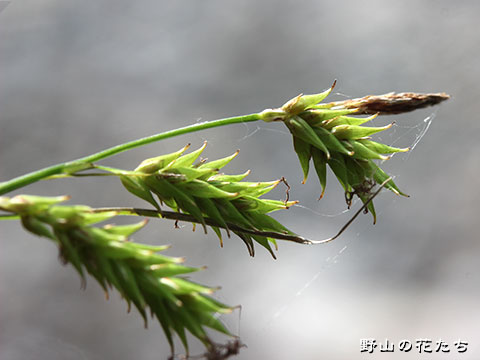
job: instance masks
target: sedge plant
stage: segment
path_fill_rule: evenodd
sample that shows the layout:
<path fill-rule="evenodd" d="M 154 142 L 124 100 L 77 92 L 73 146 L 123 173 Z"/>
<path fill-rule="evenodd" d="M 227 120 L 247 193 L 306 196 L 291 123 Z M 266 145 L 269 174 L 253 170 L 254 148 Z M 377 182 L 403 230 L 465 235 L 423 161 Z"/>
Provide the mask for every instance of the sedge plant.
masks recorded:
<path fill-rule="evenodd" d="M 237 340 L 224 345 L 214 343 L 208 332 L 209 328 L 229 336 L 234 336 L 219 319 L 218 315 L 231 313 L 235 308 L 215 300 L 212 295 L 218 289 L 193 282 L 187 275 L 202 269 L 183 265 L 184 259 L 160 254 L 168 245 L 150 246 L 131 241 L 131 235 L 146 225 L 148 218 L 193 222 L 206 233 L 210 228 L 218 237 L 222 246 L 224 237 L 234 235 L 244 242 L 250 255 L 254 257 L 256 244 L 264 247 L 274 258 L 278 240 L 307 244 L 325 243 L 336 238 L 361 211 L 370 212 L 376 222 L 373 199 L 383 187 L 398 195 L 406 196 L 376 162 L 389 159 L 392 153 L 408 151 L 408 148 L 396 148 L 372 140 L 371 136 L 393 126 L 373 127 L 364 125 L 377 116 L 401 113 L 436 104 L 449 98 L 446 94 L 393 93 L 337 102 L 323 102 L 335 85 L 320 94 L 297 96 L 280 107 L 251 114 L 195 124 L 122 144 L 79 159 L 58 164 L 0 183 L 0 220 L 20 220 L 25 231 L 50 240 L 58 246 L 61 262 L 72 265 L 84 283 L 87 276 L 93 277 L 105 292 L 107 298 L 113 289 L 119 292 L 130 307 L 135 306 L 147 326 L 149 318 L 155 318 L 160 324 L 173 353 L 175 336 L 179 338 L 188 354 L 187 332 L 200 340 L 206 347 L 208 359 L 221 359 L 237 353 L 241 343 Z M 284 200 L 273 200 L 262 197 L 283 181 L 288 186 L 285 179 L 258 182 L 245 181 L 249 171 L 236 175 L 225 174 L 220 170 L 239 153 L 211 161 L 202 160 L 200 156 L 206 145 L 189 152 L 189 144 L 176 151 L 144 160 L 133 170 L 113 168 L 97 163 L 121 152 L 164 139 L 216 127 L 253 121 L 282 122 L 292 135 L 293 149 L 298 156 L 305 183 L 312 162 L 320 184 L 319 199 L 324 196 L 329 167 L 344 190 L 346 203 L 349 208 L 355 195 L 364 204 L 336 236 L 323 240 L 309 240 L 288 229 L 271 216 L 271 212 L 290 208 L 297 201 Z M 145 201 L 147 208 L 93 208 L 83 205 L 66 205 L 69 196 L 48 197 L 29 195 L 3 196 L 8 193 L 40 180 L 78 176 L 92 176 L 100 173 L 117 177 L 125 190 Z M 128 225 L 97 225 L 123 215 L 142 217 L 140 222 Z"/>

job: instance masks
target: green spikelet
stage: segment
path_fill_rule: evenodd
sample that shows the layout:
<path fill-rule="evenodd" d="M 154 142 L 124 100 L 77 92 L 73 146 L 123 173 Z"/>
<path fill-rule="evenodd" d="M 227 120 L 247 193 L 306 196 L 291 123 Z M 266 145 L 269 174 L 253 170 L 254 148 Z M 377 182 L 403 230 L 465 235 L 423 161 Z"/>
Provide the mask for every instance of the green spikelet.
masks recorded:
<path fill-rule="evenodd" d="M 128 237 L 145 225 L 146 221 L 128 225 L 107 225 L 100 227 L 92 226 L 97 223 L 111 218 L 116 215 L 114 212 L 96 213 L 87 206 L 66 206 L 58 205 L 65 197 L 48 198 L 19 195 L 13 198 L 0 197 L 0 209 L 14 212 L 20 216 L 26 229 L 37 235 L 52 239 L 59 247 L 60 257 L 65 264 L 70 263 L 80 275 L 84 284 L 87 273 L 93 276 L 106 293 L 107 297 L 110 288 L 116 288 L 128 304 L 128 310 L 133 304 L 143 318 L 146 327 L 148 322 L 147 309 L 158 320 L 174 353 L 174 334 L 178 335 L 186 349 L 188 349 L 186 330 L 206 345 L 211 344 L 205 328 L 210 328 L 230 336 L 230 333 L 217 318 L 217 314 L 226 314 L 232 312 L 233 308 L 210 298 L 216 289 L 195 283 L 180 276 L 202 270 L 182 265 L 183 259 L 164 256 L 157 252 L 165 250 L 169 246 L 150 246 L 129 241 Z"/>
<path fill-rule="evenodd" d="M 409 151 L 408 147 L 404 149 L 389 146 L 370 140 L 370 136 L 390 128 L 392 124 L 381 127 L 368 127 L 362 125 L 374 119 L 378 114 L 368 117 L 356 117 L 351 115 L 357 113 L 366 113 L 352 106 L 343 107 L 334 103 L 317 104 L 330 94 L 330 90 L 314 96 L 298 96 L 288 102 L 281 108 L 285 113 L 281 116 L 273 109 L 266 121 L 273 119 L 282 119 L 292 135 L 294 147 L 300 162 L 304 177 L 302 183 L 306 182 L 312 157 L 322 190 L 319 198 L 324 196 L 327 175 L 326 174 L 327 164 L 333 172 L 344 189 L 347 203 L 350 207 L 352 196 L 357 195 L 364 203 L 368 198 L 369 192 L 375 184 L 380 184 L 389 177 L 371 160 L 388 160 L 391 153 Z M 403 194 L 391 180 L 385 187 L 397 194 Z M 372 202 L 367 207 L 375 218 L 374 206 Z"/>
<path fill-rule="evenodd" d="M 245 243 L 250 254 L 254 255 L 254 241 L 274 254 L 269 244 L 270 240 L 261 236 L 253 236 L 238 230 L 230 232 L 230 224 L 251 231 L 264 231 L 284 233 L 286 229 L 279 224 L 272 227 L 273 222 L 269 222 L 269 226 L 264 226 L 266 214 L 281 209 L 286 209 L 296 203 L 295 201 L 284 202 L 276 200 L 265 199 L 259 198 L 273 189 L 281 181 L 259 182 L 250 182 L 242 181 L 250 172 L 239 175 L 227 175 L 219 173 L 221 169 L 237 156 L 238 151 L 232 155 L 221 159 L 210 161 L 202 161 L 195 163 L 205 148 L 206 142 L 202 147 L 190 153 L 185 153 L 185 147 L 176 152 L 145 160 L 132 172 L 118 172 L 123 184 L 134 194 L 152 204 L 156 204 L 150 195 L 156 195 L 160 204 L 164 204 L 176 211 L 191 215 L 207 232 L 207 222 L 216 224 L 210 226 L 220 239 L 220 243 L 223 247 L 223 239 L 219 228 L 224 229 L 229 237 L 232 232 L 239 236 Z M 298 148 L 302 147 L 305 158 L 302 164 L 308 164 L 311 157 L 310 153 L 311 144 L 297 138 Z M 303 120 L 299 118 L 298 122 L 302 128 L 306 126 L 307 138 L 311 141 L 320 140 L 311 127 Z M 304 169 L 305 178 L 308 173 L 308 169 Z M 127 177 L 128 181 L 123 178 Z"/>

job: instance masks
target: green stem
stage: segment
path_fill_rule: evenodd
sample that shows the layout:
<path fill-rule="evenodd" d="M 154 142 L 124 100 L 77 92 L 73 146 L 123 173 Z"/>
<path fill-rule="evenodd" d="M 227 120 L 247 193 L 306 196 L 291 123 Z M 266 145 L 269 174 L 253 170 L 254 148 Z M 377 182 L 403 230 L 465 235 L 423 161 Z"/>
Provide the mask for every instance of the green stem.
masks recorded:
<path fill-rule="evenodd" d="M 4 194 L 43 179 L 53 175 L 73 173 L 77 171 L 88 169 L 92 167 L 92 163 L 134 148 L 165 139 L 189 133 L 216 127 L 233 124 L 256 121 L 262 119 L 261 112 L 252 114 L 215 120 L 191 125 L 157 134 L 118 145 L 76 160 L 58 164 L 35 171 L 29 173 L 4 182 L 0 183 L 0 195 Z"/>
<path fill-rule="evenodd" d="M 17 214 L 0 214 L 0 221 L 3 220 L 19 220 L 20 218 L 21 217 Z"/>

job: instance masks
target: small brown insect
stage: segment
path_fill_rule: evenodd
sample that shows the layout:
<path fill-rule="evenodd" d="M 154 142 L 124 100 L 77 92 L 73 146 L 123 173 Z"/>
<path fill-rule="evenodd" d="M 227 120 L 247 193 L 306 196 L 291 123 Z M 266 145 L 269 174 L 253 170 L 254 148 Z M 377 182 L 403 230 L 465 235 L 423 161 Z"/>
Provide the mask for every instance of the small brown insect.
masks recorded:
<path fill-rule="evenodd" d="M 375 180 L 371 179 L 365 179 L 362 183 L 354 186 L 353 187 L 354 190 L 349 192 L 345 192 L 345 200 L 348 208 L 349 210 L 352 204 L 353 198 L 355 195 L 360 196 L 360 195 L 369 197 L 372 193 L 372 191 L 376 184 Z M 366 213 L 368 212 L 367 208 L 365 208 L 364 212 Z"/>
<path fill-rule="evenodd" d="M 182 356 L 178 358 L 181 360 L 205 359 L 208 360 L 225 360 L 231 357 L 239 354 L 241 348 L 246 347 L 239 338 L 235 338 L 234 340 L 230 341 L 225 344 L 220 344 L 212 342 L 209 345 L 208 351 L 202 355 L 186 356 Z M 171 356 L 168 360 L 173 360 L 175 356 Z"/>

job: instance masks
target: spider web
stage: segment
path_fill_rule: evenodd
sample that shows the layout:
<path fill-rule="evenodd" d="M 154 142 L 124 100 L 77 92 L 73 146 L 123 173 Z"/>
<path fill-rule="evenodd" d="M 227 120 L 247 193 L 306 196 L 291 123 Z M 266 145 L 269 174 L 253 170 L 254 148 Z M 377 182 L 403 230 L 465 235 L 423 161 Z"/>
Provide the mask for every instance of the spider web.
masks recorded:
<path fill-rule="evenodd" d="M 327 256 L 324 260 L 319 262 L 319 268 L 308 280 L 303 283 L 296 289 L 291 289 L 275 307 L 273 313 L 257 331 L 265 332 L 269 328 L 288 311 L 289 308 L 320 278 L 321 274 L 337 264 L 341 258 L 342 254 L 345 254 L 349 244 L 356 237 L 346 237 L 346 244 L 332 256 Z M 392 154 L 398 157 L 397 161 L 401 160 L 404 161 L 408 160 L 415 149 L 429 130 L 436 115 L 436 111 L 432 111 L 427 117 L 421 118 L 415 125 L 399 125 L 395 123 L 389 134 L 378 136 L 374 139 L 391 146 L 406 147 L 405 140 L 410 142 L 410 151 L 406 153 L 398 153 Z M 348 221 L 349 215 L 354 213 L 356 208 L 359 206 L 360 201 L 357 197 L 352 204 L 351 208 L 331 213 L 327 213 L 312 209 L 311 207 L 298 204 L 294 206 L 319 217 L 334 218 L 346 216 Z M 245 125 L 246 131 L 245 135 L 238 139 L 239 143 L 243 142 L 253 136 L 260 136 L 267 131 L 273 131 L 283 134 L 287 137 L 292 136 L 286 131 L 267 128 L 255 124 L 253 127 L 250 123 Z M 377 210 L 377 215 L 380 216 L 382 212 Z M 361 235 L 361 231 L 355 235 L 358 237 Z M 289 140 L 289 146 L 291 146 L 291 141 Z M 414 139 L 412 141 L 412 135 L 414 135 Z"/>
<path fill-rule="evenodd" d="M 321 277 L 327 271 L 338 264 L 342 257 L 347 251 L 350 243 L 361 236 L 371 225 L 365 223 L 354 236 L 343 236 L 343 246 L 332 255 L 327 256 L 318 262 L 318 267 L 311 276 L 303 276 L 302 279 L 309 278 L 306 280 L 300 281 L 297 288 L 290 287 L 282 297 L 282 300 L 272 303 L 272 313 L 256 327 L 255 333 L 263 333 L 269 329 L 285 315 L 290 307 L 295 305 Z M 414 125 L 401 125 L 397 123 L 388 131 L 376 135 L 374 139 L 387 145 L 398 147 L 410 147 L 410 151 L 406 153 L 400 153 L 392 154 L 397 157 L 396 161 L 405 161 L 409 159 L 411 154 L 415 149 L 429 130 L 437 112 L 431 112 L 428 116 L 418 119 Z M 273 126 L 278 124 L 255 123 L 240 124 L 235 141 L 241 149 L 250 141 L 255 142 L 268 133 L 279 136 L 278 142 L 292 150 L 291 137 L 290 133 L 281 126 Z M 310 214 L 314 218 L 326 218 L 330 219 L 337 218 L 341 219 L 345 223 L 362 203 L 356 196 L 350 209 L 346 209 L 330 212 L 320 211 L 309 206 L 298 204 L 294 206 Z M 384 125 L 388 117 L 373 120 L 371 126 L 377 126 Z M 239 311 L 236 334 L 240 335 L 241 321 L 241 315 Z M 213 149 L 218 145 L 215 140 L 210 138 L 209 148 Z M 197 133 L 198 138 L 202 141 L 206 140 L 202 133 Z M 336 181 L 330 181 L 335 187 L 342 188 Z M 382 212 L 377 209 L 377 216 L 380 217 Z M 308 176 L 315 180 L 315 173 Z M 388 201 L 396 201 L 393 197 Z M 326 237 L 332 234 L 322 234 Z M 301 167 L 296 164 L 298 171 Z M 201 123 L 201 118 L 196 121 Z M 412 115 L 410 118 L 416 119 Z"/>

